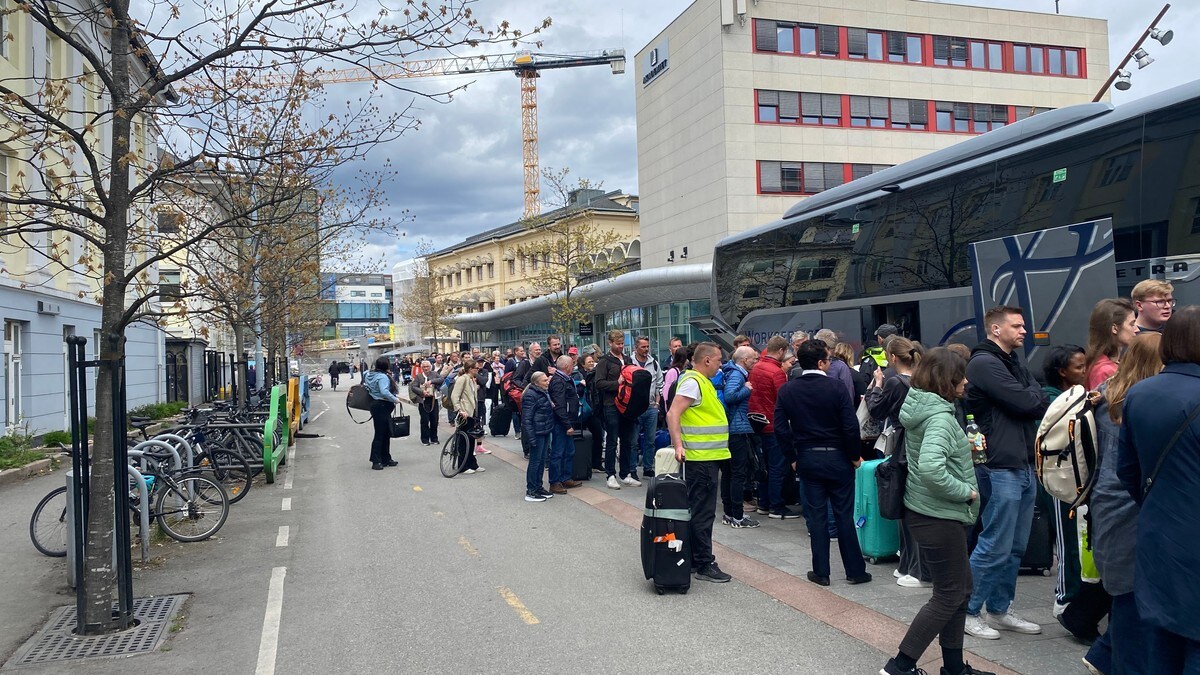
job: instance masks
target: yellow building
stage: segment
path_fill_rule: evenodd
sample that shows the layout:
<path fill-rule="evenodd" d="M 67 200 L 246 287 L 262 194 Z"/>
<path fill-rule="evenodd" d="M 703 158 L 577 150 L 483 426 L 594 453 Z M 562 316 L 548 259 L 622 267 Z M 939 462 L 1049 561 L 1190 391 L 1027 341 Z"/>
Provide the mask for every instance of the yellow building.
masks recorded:
<path fill-rule="evenodd" d="M 519 221 L 469 237 L 462 242 L 431 254 L 427 259 L 438 297 L 445 300 L 451 313 L 458 314 L 493 310 L 547 294 L 547 289 L 535 280 L 545 272 L 546 260 L 523 253 L 548 237 L 543 230 Z M 638 197 L 620 192 L 583 189 L 570 192 L 569 205 L 542 215 L 542 222 L 556 223 L 568 220 L 591 232 L 613 232 L 619 242 L 605 250 L 593 252 L 605 267 L 617 267 L 624 271 L 637 268 L 640 256 Z"/>
<path fill-rule="evenodd" d="M 96 250 L 88 246 L 80 233 L 95 233 L 96 226 L 79 213 L 0 201 L 0 319 L 3 324 L 3 364 L 0 370 L 0 433 L 39 433 L 67 428 L 66 336 L 78 335 L 87 339 L 89 354 L 96 354 L 101 312 L 96 300 L 100 273 Z M 112 130 L 111 100 L 87 61 L 25 11 L 13 11 L 10 2 L 0 25 L 0 82 L 82 136 L 85 146 L 101 167 L 107 167 Z M 100 208 L 91 183 L 93 174 L 74 138 L 27 113 L 12 98 L 0 103 L 0 191 L 11 200 L 43 200 L 90 211 Z M 131 407 L 163 400 L 163 335 L 154 323 L 141 320 L 126 330 L 127 403 Z M 130 150 L 138 160 L 130 172 L 134 185 L 145 177 L 144 167 L 154 162 L 159 132 L 152 119 L 143 116 L 132 120 Z M 82 40 L 91 41 L 96 52 L 107 53 L 104 32 L 85 22 L 79 24 L 77 10 L 52 6 L 50 11 L 64 18 L 57 24 Z M 144 198 L 130 211 L 130 221 L 145 242 L 149 203 Z M 148 55 L 134 64 L 133 81 L 143 79 L 157 66 Z M 134 264 L 145 260 L 145 248 L 132 254 Z M 151 269 L 143 280 L 147 284 L 155 278 Z M 92 269 L 83 260 L 93 255 Z"/>

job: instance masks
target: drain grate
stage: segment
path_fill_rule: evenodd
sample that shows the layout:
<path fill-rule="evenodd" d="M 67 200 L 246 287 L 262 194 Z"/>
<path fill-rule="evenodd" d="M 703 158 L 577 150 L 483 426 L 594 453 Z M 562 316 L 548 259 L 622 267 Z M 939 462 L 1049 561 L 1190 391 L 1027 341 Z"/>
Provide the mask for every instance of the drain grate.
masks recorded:
<path fill-rule="evenodd" d="M 121 633 L 101 636 L 77 636 L 72 633 L 76 625 L 76 607 L 72 605 L 59 608 L 51 616 L 46 626 L 22 646 L 7 665 L 12 666 L 42 664 L 96 657 L 123 656 L 154 651 L 165 638 L 170 620 L 186 600 L 186 594 L 134 599 L 133 614 L 140 624 Z"/>

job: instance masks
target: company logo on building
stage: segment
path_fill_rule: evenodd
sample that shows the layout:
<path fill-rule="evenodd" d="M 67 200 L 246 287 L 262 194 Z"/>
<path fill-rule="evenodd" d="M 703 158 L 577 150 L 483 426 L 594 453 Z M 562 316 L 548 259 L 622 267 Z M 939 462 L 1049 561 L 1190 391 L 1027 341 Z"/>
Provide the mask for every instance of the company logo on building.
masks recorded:
<path fill-rule="evenodd" d="M 645 58 L 644 67 L 643 86 L 647 85 L 661 75 L 669 68 L 668 51 L 668 44 L 666 38 L 658 45 L 649 51 Z"/>

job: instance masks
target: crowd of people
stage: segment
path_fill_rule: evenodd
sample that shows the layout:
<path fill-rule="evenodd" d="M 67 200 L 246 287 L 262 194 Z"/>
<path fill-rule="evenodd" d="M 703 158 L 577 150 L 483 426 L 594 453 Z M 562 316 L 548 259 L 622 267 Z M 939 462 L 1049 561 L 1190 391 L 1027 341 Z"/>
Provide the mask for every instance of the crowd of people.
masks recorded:
<path fill-rule="evenodd" d="M 920 673 L 916 663 L 936 636 L 942 649 L 942 674 L 983 673 L 963 661 L 963 634 L 999 640 L 1002 630 L 1037 635 L 1043 628 L 1014 612 L 1017 576 L 1027 551 L 1036 509 L 1049 510 L 1059 563 L 1053 613 L 1074 637 L 1090 646 L 1083 661 L 1091 673 L 1200 673 L 1200 593 L 1190 574 L 1200 563 L 1200 544 L 1191 536 L 1200 504 L 1200 306 L 1176 309 L 1170 283 L 1144 280 L 1129 298 L 1103 300 L 1092 310 L 1087 346 L 1059 345 L 1047 349 L 1039 378 L 1024 363 L 1027 328 L 1021 308 L 997 306 L 983 316 L 986 339 L 972 348 L 957 344 L 928 349 L 890 324 L 880 325 L 862 353 L 830 329 L 771 337 L 764 346 L 739 335 L 728 355 L 714 343 L 670 340 L 669 363 L 659 364 L 649 338 L 637 335 L 627 355 L 625 332 L 610 331 L 606 345 L 567 346 L 559 336 L 504 351 L 435 354 L 408 364 L 380 359 L 364 379 L 384 418 L 399 399 L 398 381 L 408 381 L 408 398 L 419 410 L 421 443 L 438 444 L 439 408 L 456 428 L 481 427 L 490 415 L 492 435 L 517 434 L 528 462 L 523 499 L 540 503 L 583 484 L 571 475 L 578 447 L 609 489 L 638 488 L 654 471 L 656 450 L 670 446 L 687 470 L 693 574 L 701 580 L 728 582 L 711 551 L 718 499 L 724 526 L 756 529 L 759 518 L 805 518 L 812 551 L 811 583 L 831 585 L 830 547 L 835 539 L 847 583 L 871 583 L 855 530 L 854 496 L 857 467 L 902 449 L 907 466 L 895 583 L 932 590 L 883 675 Z M 1035 439 L 1039 424 L 1055 397 L 1077 385 L 1096 392 L 1098 476 L 1086 504 L 1054 503 L 1038 483 Z M 631 364 L 648 371 L 651 383 L 646 411 L 630 417 L 619 404 L 622 373 Z M 372 446 L 373 469 L 394 465 L 385 447 Z M 473 455 L 488 453 L 479 440 L 465 474 L 483 471 Z M 980 428 L 977 448 L 967 439 L 968 424 Z M 444 384 L 453 380 L 448 406 L 442 406 Z M 521 391 L 519 412 L 512 391 Z"/>

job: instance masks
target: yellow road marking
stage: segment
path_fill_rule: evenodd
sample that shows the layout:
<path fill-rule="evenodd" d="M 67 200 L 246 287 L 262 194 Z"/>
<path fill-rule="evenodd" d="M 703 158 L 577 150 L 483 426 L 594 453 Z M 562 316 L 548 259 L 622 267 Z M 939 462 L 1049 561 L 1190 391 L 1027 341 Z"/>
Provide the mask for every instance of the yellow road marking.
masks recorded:
<path fill-rule="evenodd" d="M 525 624 L 530 625 L 540 624 L 539 619 L 532 613 L 510 589 L 506 587 L 500 587 L 499 592 L 509 606 L 517 613 Z"/>
<path fill-rule="evenodd" d="M 479 551 L 467 540 L 465 536 L 460 536 L 459 543 L 469 555 L 475 557 L 479 557 Z"/>
<path fill-rule="evenodd" d="M 413 486 L 413 491 L 418 492 L 424 491 L 423 490 L 423 488 L 419 486 Z"/>

